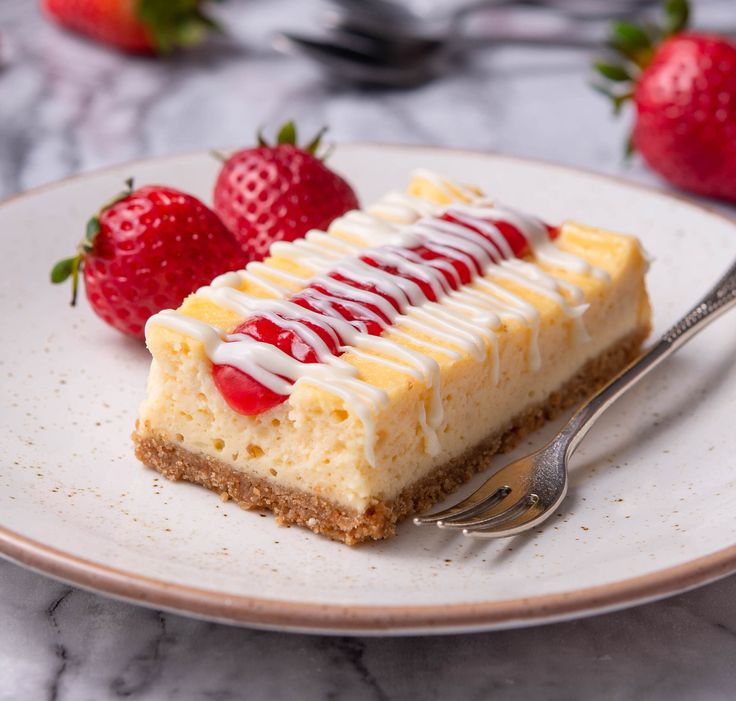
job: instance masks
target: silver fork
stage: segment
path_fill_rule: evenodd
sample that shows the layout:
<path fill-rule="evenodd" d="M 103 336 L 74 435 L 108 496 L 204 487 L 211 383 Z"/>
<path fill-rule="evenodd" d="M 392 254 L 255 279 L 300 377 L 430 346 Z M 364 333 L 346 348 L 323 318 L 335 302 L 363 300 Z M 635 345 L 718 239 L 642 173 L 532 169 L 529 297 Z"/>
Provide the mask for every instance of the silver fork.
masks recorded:
<path fill-rule="evenodd" d="M 414 518 L 416 525 L 435 524 L 441 528 L 461 529 L 464 535 L 483 538 L 496 538 L 514 535 L 535 527 L 552 515 L 565 497 L 568 486 L 568 461 L 592 426 L 608 407 L 643 377 L 692 338 L 707 325 L 736 305 L 736 262 L 704 298 L 662 336 L 658 343 L 632 363 L 580 408 L 552 441 L 541 449 L 502 468 L 466 499 L 451 507 L 430 515 Z"/>
<path fill-rule="evenodd" d="M 421 84 L 439 75 L 452 66 L 454 60 L 472 48 L 508 46 L 560 47 L 588 49 L 600 49 L 608 32 L 606 19 L 637 16 L 659 0 L 497 0 L 468 0 L 452 3 L 448 11 L 426 15 L 415 13 L 406 3 L 395 0 L 330 0 L 334 10 L 327 15 L 319 33 L 284 32 L 273 38 L 273 46 L 280 52 L 305 57 L 321 66 L 328 75 L 341 81 L 388 87 L 409 87 Z M 554 20 L 546 29 L 538 26 L 530 32 L 518 15 L 519 11 L 533 12 L 537 19 Z M 482 10 L 491 10 L 480 36 L 466 31 Z M 507 26 L 508 12 L 517 17 L 516 28 Z"/>

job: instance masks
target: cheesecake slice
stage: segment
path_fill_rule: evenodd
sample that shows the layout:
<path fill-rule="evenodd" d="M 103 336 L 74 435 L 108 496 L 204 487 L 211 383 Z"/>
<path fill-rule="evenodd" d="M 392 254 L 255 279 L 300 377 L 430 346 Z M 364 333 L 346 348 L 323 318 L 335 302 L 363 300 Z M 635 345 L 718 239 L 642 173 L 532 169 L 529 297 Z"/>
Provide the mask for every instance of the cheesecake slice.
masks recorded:
<path fill-rule="evenodd" d="M 178 310 L 158 313 L 147 322 L 146 341 L 154 359 L 134 436 L 138 459 L 171 479 L 196 482 L 247 508 L 270 509 L 281 523 L 300 525 L 347 544 L 393 536 L 398 520 L 432 505 L 489 464 L 490 456 L 513 447 L 524 434 L 586 396 L 624 367 L 637 354 L 650 329 L 650 308 L 644 282 L 647 263 L 637 239 L 568 221 L 555 228 L 528 214 L 492 204 L 480 191 L 422 171 L 415 174 L 406 192 L 393 192 L 365 211 L 353 211 L 335 221 L 326 232 L 311 231 L 303 240 L 272 245 L 270 258 L 219 278 L 190 296 Z"/>

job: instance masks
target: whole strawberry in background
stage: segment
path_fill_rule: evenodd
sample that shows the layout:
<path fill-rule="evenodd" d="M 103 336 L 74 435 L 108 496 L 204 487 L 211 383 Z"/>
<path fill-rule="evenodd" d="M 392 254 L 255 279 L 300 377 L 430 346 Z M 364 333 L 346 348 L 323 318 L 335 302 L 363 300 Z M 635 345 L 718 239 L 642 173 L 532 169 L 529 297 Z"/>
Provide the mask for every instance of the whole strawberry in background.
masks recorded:
<path fill-rule="evenodd" d="M 665 5 L 666 20 L 663 27 L 642 27 L 627 23 L 617 23 L 614 27 L 611 45 L 618 55 L 615 60 L 597 62 L 595 67 L 607 81 L 601 88 L 613 101 L 616 112 L 629 100 L 633 100 L 636 112 L 630 147 L 641 154 L 650 167 L 676 186 L 695 193 L 736 202 L 736 44 L 722 37 L 685 31 L 690 10 L 686 0 L 669 0 Z"/>
<path fill-rule="evenodd" d="M 127 189 L 105 206 L 88 223 L 86 233 L 76 255 L 58 262 L 51 272 L 51 282 L 60 283 L 72 278 L 72 306 L 76 303 L 79 273 L 83 274 L 86 294 L 91 307 L 103 320 L 123 333 L 142 339 L 146 320 L 161 309 L 178 307 L 186 296 L 222 273 L 245 266 L 247 260 L 241 248 L 216 215 L 195 197 L 169 187 L 148 186 L 133 190 L 131 180 Z"/>
<path fill-rule="evenodd" d="M 225 160 L 214 187 L 214 209 L 252 260 L 262 260 L 268 253 L 269 246 L 275 241 L 290 241 L 303 236 L 311 229 L 326 229 L 333 220 L 346 212 L 359 206 L 357 197 L 349 184 L 325 165 L 324 160 L 316 156 L 324 129 L 305 147 L 297 147 L 297 134 L 294 122 L 288 122 L 279 131 L 276 144 L 270 146 L 259 134 L 259 145 L 238 151 Z"/>
<path fill-rule="evenodd" d="M 176 47 L 186 47 L 199 43 L 209 31 L 218 29 L 217 24 L 202 11 L 203 0 L 41 0 L 44 13 L 66 28 L 76 31 L 98 41 L 129 52 L 147 54 L 166 53 Z"/>

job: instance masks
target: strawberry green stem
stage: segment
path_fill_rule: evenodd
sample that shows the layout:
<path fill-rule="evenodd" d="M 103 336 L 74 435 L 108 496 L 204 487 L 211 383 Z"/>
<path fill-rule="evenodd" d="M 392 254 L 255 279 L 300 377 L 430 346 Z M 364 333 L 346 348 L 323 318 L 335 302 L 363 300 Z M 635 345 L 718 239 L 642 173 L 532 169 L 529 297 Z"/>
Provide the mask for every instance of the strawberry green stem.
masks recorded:
<path fill-rule="evenodd" d="M 95 239 L 101 230 L 100 217 L 105 211 L 118 202 L 132 195 L 134 183 L 133 178 L 125 180 L 125 189 L 107 202 L 101 207 L 97 214 L 90 218 L 86 224 L 84 237 L 77 246 L 77 252 L 75 256 L 63 259 L 57 262 L 53 267 L 50 274 L 50 281 L 54 284 L 60 284 L 71 278 L 72 290 L 70 305 L 75 307 L 78 295 L 80 273 L 83 268 L 86 256 L 93 252 Z"/>
<path fill-rule="evenodd" d="M 322 145 L 322 138 L 329 128 L 324 126 L 318 130 L 317 134 L 304 146 L 298 146 L 297 126 L 293 120 L 289 120 L 280 127 L 277 133 L 275 145 L 293 145 L 310 154 L 316 156 L 318 151 Z M 267 148 L 273 146 L 266 139 L 263 134 L 263 129 L 259 128 L 257 135 L 257 142 L 259 146 Z M 327 156 L 332 152 L 330 148 L 326 153 L 318 157 L 322 160 L 326 160 Z"/>
<path fill-rule="evenodd" d="M 222 32 L 222 28 L 213 19 L 201 11 L 202 0 L 137 0 L 136 9 L 137 17 L 147 28 L 158 53 L 166 54 L 177 48 L 186 48 L 200 43 L 209 32 Z"/>
<path fill-rule="evenodd" d="M 635 84 L 641 73 L 651 62 L 659 44 L 665 39 L 686 29 L 689 17 L 689 7 L 688 0 L 666 0 L 664 4 L 664 19 L 661 25 L 652 25 L 640 26 L 631 22 L 620 21 L 613 24 L 608 45 L 612 52 L 606 59 L 594 61 L 593 67 L 602 82 L 594 83 L 593 87 L 608 97 L 612 102 L 614 113 L 618 114 L 625 103 L 633 97 Z"/>

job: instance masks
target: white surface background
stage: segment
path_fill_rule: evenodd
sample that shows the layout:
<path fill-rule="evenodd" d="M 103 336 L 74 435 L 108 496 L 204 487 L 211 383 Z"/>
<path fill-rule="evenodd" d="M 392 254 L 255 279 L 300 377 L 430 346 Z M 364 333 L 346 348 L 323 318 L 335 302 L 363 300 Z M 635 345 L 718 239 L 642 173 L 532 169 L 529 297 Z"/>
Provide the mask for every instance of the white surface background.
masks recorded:
<path fill-rule="evenodd" d="M 266 42 L 273 28 L 313 21 L 313 4 L 266 1 L 233 2 L 224 14 L 246 49 L 227 48 L 163 63 L 125 59 L 58 32 L 38 19 L 33 2 L 5 1 L 0 8 L 1 49 L 9 63 L 0 73 L 0 193 L 8 195 L 56 178 L 135 157 L 247 142 L 258 125 L 295 116 L 310 129 L 329 122 L 335 140 L 399 141 L 489 149 L 553 160 L 656 184 L 639 163 L 624 167 L 620 157 L 626 123 L 612 121 L 607 104 L 586 86 L 586 58 L 574 52 L 496 51 L 480 55 L 460 74 L 408 93 L 362 93 L 326 86 L 308 65 L 271 55 Z M 61 585 L 6 563 L 0 565 L 0 698 L 215 698 L 488 698 L 593 698 L 702 699 L 731 698 L 736 674 L 731 663 L 736 652 L 736 582 L 733 578 L 668 601 L 583 621 L 518 631 L 435 639 L 355 640 L 254 632 L 198 622 L 120 604 Z M 714 1 L 699 3 L 713 17 L 730 3 Z"/>

